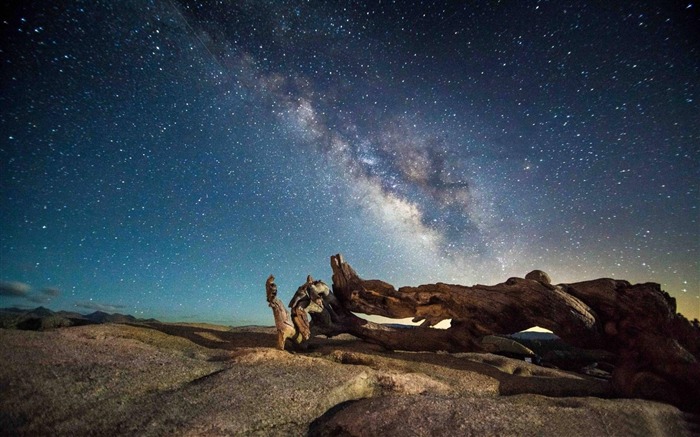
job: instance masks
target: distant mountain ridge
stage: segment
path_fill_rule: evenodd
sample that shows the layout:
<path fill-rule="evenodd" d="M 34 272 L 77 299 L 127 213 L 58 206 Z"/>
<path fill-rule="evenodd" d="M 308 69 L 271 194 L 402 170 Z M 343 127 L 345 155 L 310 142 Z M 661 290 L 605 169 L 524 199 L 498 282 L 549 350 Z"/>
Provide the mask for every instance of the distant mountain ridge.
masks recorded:
<path fill-rule="evenodd" d="M 98 311 L 88 314 L 66 311 L 59 311 L 55 312 L 47 308 L 41 306 L 33 309 L 22 309 L 14 307 L 8 308 L 0 308 L 0 328 L 9 329 L 32 330 L 44 330 L 65 327 L 86 325 L 91 324 L 114 323 L 122 324 L 129 323 L 138 323 L 159 322 L 154 319 L 139 319 L 133 316 L 116 313 L 110 314 L 102 311 Z"/>
<path fill-rule="evenodd" d="M 87 319 L 97 323 L 127 323 L 136 322 L 139 320 L 133 316 L 129 315 L 124 315 L 119 313 L 115 313 L 111 314 L 101 311 L 96 311 L 84 316 Z"/>

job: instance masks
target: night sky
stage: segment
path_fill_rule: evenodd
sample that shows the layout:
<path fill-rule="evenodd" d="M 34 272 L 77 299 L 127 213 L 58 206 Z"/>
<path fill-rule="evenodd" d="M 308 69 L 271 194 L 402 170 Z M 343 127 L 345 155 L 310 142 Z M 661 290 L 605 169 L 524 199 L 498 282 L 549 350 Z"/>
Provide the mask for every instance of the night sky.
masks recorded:
<path fill-rule="evenodd" d="M 329 256 L 341 252 L 363 278 L 379 278 L 398 286 L 437 282 L 495 284 L 540 268 L 557 283 L 609 277 L 637 282 L 657 282 L 678 301 L 679 311 L 690 319 L 700 317 L 700 112 L 698 108 L 700 67 L 698 2 L 510 1 L 456 2 L 92 0 L 88 1 L 12 1 L 3 11 L 0 86 L 0 306 L 44 307 L 90 312 L 97 309 L 169 320 L 272 325 L 274 320 L 265 300 L 264 283 L 274 273 L 285 304 L 309 273 L 330 283 Z"/>

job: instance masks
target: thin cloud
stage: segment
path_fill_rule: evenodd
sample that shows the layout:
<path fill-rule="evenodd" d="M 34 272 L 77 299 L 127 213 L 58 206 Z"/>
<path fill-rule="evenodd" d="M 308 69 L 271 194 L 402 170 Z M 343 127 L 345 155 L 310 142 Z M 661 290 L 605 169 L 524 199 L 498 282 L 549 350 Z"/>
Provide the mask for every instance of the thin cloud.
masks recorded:
<path fill-rule="evenodd" d="M 41 293 L 47 296 L 54 297 L 56 297 L 60 295 L 60 291 L 56 288 L 50 287 L 46 287 L 41 290 Z"/>
<path fill-rule="evenodd" d="M 46 304 L 50 302 L 51 300 L 51 296 L 33 294 L 25 297 L 25 299 L 31 302 L 39 304 Z"/>
<path fill-rule="evenodd" d="M 17 281 L 4 281 L 0 283 L 0 296 L 25 300 L 33 303 L 43 305 L 49 303 L 52 299 L 60 294 L 59 289 L 47 287 L 37 292 L 28 284 Z"/>
<path fill-rule="evenodd" d="M 126 307 L 123 305 L 118 305 L 106 304 L 89 301 L 85 302 L 77 302 L 74 306 L 81 308 L 88 309 L 110 313 L 116 312 L 121 309 Z"/>
<path fill-rule="evenodd" d="M 0 281 L 0 296 L 20 298 L 26 298 L 31 289 L 31 288 L 28 284 L 16 281 Z"/>

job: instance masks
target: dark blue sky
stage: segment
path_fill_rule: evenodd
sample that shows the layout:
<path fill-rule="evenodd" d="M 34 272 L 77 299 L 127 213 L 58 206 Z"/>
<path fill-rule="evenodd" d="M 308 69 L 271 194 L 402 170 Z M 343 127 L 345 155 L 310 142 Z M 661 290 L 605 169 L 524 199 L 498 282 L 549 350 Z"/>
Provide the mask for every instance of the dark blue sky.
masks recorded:
<path fill-rule="evenodd" d="M 284 301 L 309 274 L 330 282 L 329 256 L 341 252 L 363 277 L 383 279 L 398 286 L 441 281 L 464 284 L 497 283 L 539 267 L 559 283 L 606 277 L 658 283 L 679 301 L 679 310 L 690 318 L 700 317 L 699 214 L 700 154 L 698 6 L 695 2 L 477 2 L 344 2 L 131 0 L 122 2 L 12 2 L 3 18 L 0 112 L 0 281 L 0 306 L 42 304 L 57 309 L 101 309 L 169 320 L 193 320 L 235 324 L 272 324 L 264 296 L 264 280 L 275 273 Z"/>

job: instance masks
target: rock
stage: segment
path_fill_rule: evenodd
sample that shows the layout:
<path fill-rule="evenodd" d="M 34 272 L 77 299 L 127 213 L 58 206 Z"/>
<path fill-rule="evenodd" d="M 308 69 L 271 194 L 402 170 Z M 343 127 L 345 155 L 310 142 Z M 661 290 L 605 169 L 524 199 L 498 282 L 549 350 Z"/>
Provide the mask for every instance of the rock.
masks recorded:
<path fill-rule="evenodd" d="M 679 436 L 689 435 L 684 418 L 671 406 L 651 402 L 629 401 L 613 401 L 589 398 L 555 399 L 532 395 L 523 395 L 500 400 L 484 398 L 453 399 L 434 396 L 409 397 L 405 396 L 396 396 L 366 399 L 346 404 L 313 422 L 308 435 L 314 437 L 339 436 L 418 435 L 445 436 L 494 436 L 498 435 L 586 437 L 590 436 L 619 435 Z"/>
<path fill-rule="evenodd" d="M 662 435 L 684 436 L 682 412 L 671 406 L 647 401 L 594 399 L 590 396 L 610 396 L 608 382 L 490 354 L 478 353 L 429 353 L 387 352 L 346 335 L 341 339 L 311 338 L 308 354 L 294 354 L 276 349 L 275 327 L 247 327 L 233 330 L 212 325 L 153 323 L 147 326 L 105 324 L 44 331 L 0 330 L 0 430 L 6 435 L 186 435 L 209 436 L 231 435 L 258 436 L 329 435 L 344 431 L 349 435 L 411 434 L 430 435 L 572 435 Z"/>
<path fill-rule="evenodd" d="M 549 276 L 546 272 L 539 270 L 534 270 L 530 272 L 525 276 L 525 279 L 532 280 L 545 284 L 551 284 L 551 280 Z"/>

